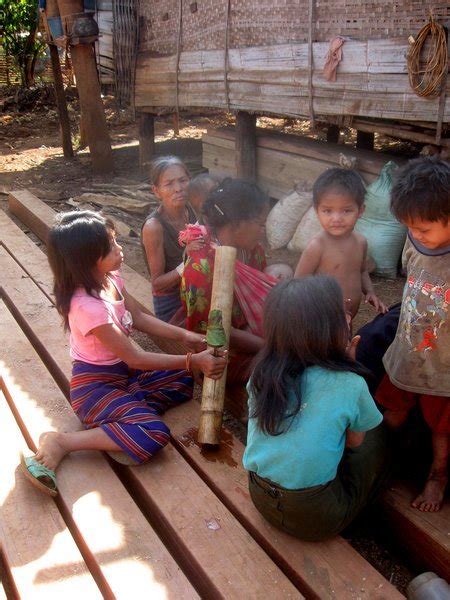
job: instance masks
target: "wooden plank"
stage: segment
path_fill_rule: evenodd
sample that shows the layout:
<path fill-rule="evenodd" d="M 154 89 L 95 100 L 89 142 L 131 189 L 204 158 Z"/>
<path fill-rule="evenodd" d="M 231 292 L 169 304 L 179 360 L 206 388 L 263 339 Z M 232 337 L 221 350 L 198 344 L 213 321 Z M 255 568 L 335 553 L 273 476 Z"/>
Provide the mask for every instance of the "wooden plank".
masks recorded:
<path fill-rule="evenodd" d="M 48 232 L 54 221 L 56 212 L 42 201 L 27 190 L 10 191 L 8 198 L 9 206 L 12 213 L 16 216 L 42 240 L 46 243 Z M 145 312 L 152 313 L 153 305 L 151 286 L 150 282 L 124 263 L 121 268 L 121 272 L 124 279 L 126 288 L 130 296 L 134 298 Z M 180 354 L 185 351 L 184 347 L 180 344 L 176 342 L 160 338 L 154 337 L 154 341 L 163 351 L 175 354 Z"/>
<path fill-rule="evenodd" d="M 202 595 L 220 596 L 228 598 L 241 598 L 243 588 L 252 597 L 259 597 L 269 590 L 274 598 L 298 598 L 303 597 L 265 553 L 175 449 L 170 446 L 148 463 L 138 468 L 123 469 L 122 476 L 159 534 L 182 563 Z M 0 248 L 0 268 L 2 284 L 8 297 L 8 305 L 13 304 L 26 322 L 27 333 L 41 342 L 40 352 L 53 375 L 59 370 L 58 380 L 67 379 L 71 373 L 64 351 L 64 342 L 55 320 L 55 312 L 32 281 L 4 250 Z M 65 459 L 58 471 L 59 486 L 63 495 L 70 493 L 69 484 L 77 473 L 80 480 L 78 484 L 90 488 L 83 493 L 89 493 L 93 480 L 97 488 L 100 484 L 99 477 L 95 475 L 94 458 L 102 456 L 97 453 L 89 453 L 86 468 L 93 469 L 89 474 L 80 472 L 82 466 L 71 462 L 81 458 L 72 455 Z M 55 394 L 44 390 L 40 405 L 55 406 Z M 53 420 L 45 423 L 45 429 L 74 429 Z M 36 432 L 34 439 L 44 427 L 36 420 L 28 427 Z M 24 369 L 22 364 L 19 373 L 23 371 L 34 381 L 41 379 L 30 369 Z M 97 528 L 90 521 L 91 537 Z M 131 551 L 133 538 L 131 536 L 126 546 Z M 6 358 L 12 354 L 5 345 Z M 104 502 L 114 508 L 114 501 Z M 21 337 L 14 332 L 13 339 Z M 39 322 L 45 323 L 45 327 L 40 327 Z M 73 497 L 68 504 L 75 504 Z M 108 583 L 112 575 L 108 572 Z M 22 381 L 21 388 L 27 389 Z M 30 311 L 30 297 L 33 303 Z M 62 408 L 58 407 L 56 417 Z M 71 412 L 67 404 L 65 410 Z"/>
<path fill-rule="evenodd" d="M 16 216 L 46 244 L 49 230 L 53 223 L 57 213 L 48 205 L 27 190 L 10 191 L 8 198 L 9 207 L 12 213 Z M 122 269 L 124 278 L 127 288 L 131 295 L 135 295 L 138 302 L 147 309 L 153 310 L 151 283 L 146 279 L 137 273 L 130 267 L 124 263 Z M 128 279 L 132 282 L 128 286 Z"/>
<path fill-rule="evenodd" d="M 195 441 L 199 419 L 199 405 L 191 402 L 174 411 L 167 413 L 166 420 L 171 429 L 174 444 L 233 513 L 273 559 L 307 597 L 335 598 L 358 598 L 362 596 L 373 599 L 390 598 L 400 598 L 401 594 L 366 561 L 339 535 L 326 542 L 317 543 L 303 542 L 275 528 L 264 519 L 255 508 L 250 498 L 248 488 L 248 475 L 242 465 L 244 446 L 224 427 L 222 431 L 222 442 L 219 451 L 202 449 Z"/>
<path fill-rule="evenodd" d="M 19 471 L 20 453 L 31 454 L 3 393 L 0 388 L 0 421 L 2 425 L 2 434 L 0 438 L 0 464 L 1 468 L 0 501 L 0 541 L 3 549 L 3 553 L 18 592 L 22 598 L 45 599 L 69 597 L 73 588 L 84 598 L 102 598 L 101 593 L 87 567 L 68 528 L 52 499 L 31 486 Z M 2 321 L 7 313 L 6 307 L 0 300 L 0 313 Z"/>
<path fill-rule="evenodd" d="M 53 278 L 46 256 L 38 246 L 8 217 L 4 211 L 0 210 L 0 242 L 7 250 L 13 256 L 26 258 L 27 272 L 50 299 L 53 294 Z"/>
<path fill-rule="evenodd" d="M 434 571 L 442 577 L 448 579 L 450 575 L 450 505 L 448 501 L 443 503 L 440 511 L 435 513 L 418 511 L 409 504 L 418 494 L 420 490 L 411 485 L 404 482 L 396 481 L 383 495 L 382 500 L 384 511 L 390 527 L 405 550 L 419 567 Z"/>
<path fill-rule="evenodd" d="M 313 43 L 313 82 L 315 111 L 322 116 L 346 114 L 364 117 L 437 121 L 438 102 L 415 96 L 410 87 L 406 70 L 405 56 L 408 49 L 403 38 L 364 41 L 347 40 L 335 83 L 327 81 L 323 78 L 322 69 L 329 47 L 328 43 L 320 42 Z M 308 117 L 308 75 L 307 44 L 292 43 L 230 49 L 227 75 L 231 109 L 298 117 Z M 223 73 L 223 52 L 219 50 L 182 51 L 179 63 L 179 101 L 182 106 L 227 107 Z M 136 107 L 151 107 L 155 110 L 173 105 L 175 90 L 175 56 L 156 57 L 148 52 L 139 52 L 137 60 L 135 92 Z M 450 112 L 450 102 L 446 101 L 446 111 Z M 293 102 L 286 102 L 286 97 L 291 97 Z"/>
<path fill-rule="evenodd" d="M 57 471 L 59 494 L 58 505 L 79 533 L 84 558 L 96 578 L 104 597 L 129 598 L 131 581 L 133 590 L 157 598 L 165 598 L 166 594 L 182 598 L 198 598 L 196 592 L 157 536 L 109 465 L 103 454 L 98 452 L 73 453 L 64 459 Z M 80 430 L 81 424 L 14 319 L 2 303 L 0 315 L 0 336 L 2 340 L 0 369 L 5 391 L 23 422 L 35 447 L 42 432 L 55 430 L 64 431 Z M 48 349 L 58 353 L 58 358 L 67 366 L 61 332 L 48 304 L 34 284 L 23 273 L 11 257 L 3 253 L 1 260 L 2 285 L 7 292 L 17 288 L 18 278 L 27 285 L 21 288 L 37 297 L 33 308 L 46 325 L 46 335 L 41 339 Z"/>
<path fill-rule="evenodd" d="M 220 472 L 207 473 L 208 462 L 202 465 L 204 479 L 213 482 L 213 489 L 217 492 L 221 485 L 221 493 L 230 503 L 230 495 L 234 513 L 255 534 L 263 537 L 264 542 L 285 571 L 293 577 L 296 584 L 303 585 L 305 589 L 320 589 L 320 597 L 327 597 L 331 590 L 340 590 L 347 595 L 353 591 L 359 591 L 363 583 L 369 585 L 373 580 L 375 571 L 340 538 L 329 544 L 305 544 L 277 531 L 261 518 L 249 500 L 246 476 L 242 466 L 230 470 L 225 463 Z M 182 437 L 186 430 L 198 422 L 196 405 L 191 403 L 167 414 L 167 419 L 174 427 L 174 438 Z M 233 439 L 232 464 L 241 465 L 243 446 Z M 62 348 L 58 352 L 58 367 L 67 373 L 69 368 L 69 361 L 64 360 Z M 337 569 L 332 562 L 342 556 L 349 565 L 356 561 L 356 568 L 350 571 L 348 566 L 344 568 L 339 560 Z M 36 306 L 29 312 L 25 306 L 22 311 L 30 323 L 36 313 Z M 33 329 L 38 328 L 41 321 L 50 322 L 51 314 L 47 309 L 47 315 L 45 319 L 38 317 L 33 324 Z M 22 287 L 15 298 L 30 296 L 30 290 Z M 323 577 L 317 582 L 317 573 L 322 573 Z M 379 584 L 387 585 L 379 575 Z M 237 472 L 239 476 L 239 486 L 236 481 Z M 315 565 L 312 569 L 304 565 Z M 39 337 L 44 334 L 40 330 Z"/>

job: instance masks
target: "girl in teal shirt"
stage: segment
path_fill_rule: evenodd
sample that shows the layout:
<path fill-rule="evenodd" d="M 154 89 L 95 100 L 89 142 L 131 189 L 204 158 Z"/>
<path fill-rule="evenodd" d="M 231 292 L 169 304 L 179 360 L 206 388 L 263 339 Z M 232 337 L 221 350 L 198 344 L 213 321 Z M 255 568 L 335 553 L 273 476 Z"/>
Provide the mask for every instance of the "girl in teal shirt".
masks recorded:
<path fill-rule="evenodd" d="M 317 541 L 326 539 L 342 531 L 373 498 L 386 476 L 388 468 L 387 445 L 381 424 L 382 416 L 376 407 L 363 378 L 364 369 L 353 360 L 358 338 L 349 343 L 349 328 L 346 317 L 342 292 L 335 278 L 319 275 L 286 281 L 275 287 L 269 295 L 265 310 L 265 346 L 258 356 L 249 387 L 249 421 L 247 447 L 243 459 L 245 468 L 249 471 L 250 494 L 255 505 L 265 518 L 280 528 L 305 540 Z"/>

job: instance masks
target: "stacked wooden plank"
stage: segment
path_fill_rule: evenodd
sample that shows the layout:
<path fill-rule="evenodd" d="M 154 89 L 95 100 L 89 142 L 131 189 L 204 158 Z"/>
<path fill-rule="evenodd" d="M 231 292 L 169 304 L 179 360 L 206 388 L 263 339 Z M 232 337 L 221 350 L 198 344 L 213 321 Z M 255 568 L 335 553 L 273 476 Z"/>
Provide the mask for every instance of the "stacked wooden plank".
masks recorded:
<path fill-rule="evenodd" d="M 198 404 L 189 403 L 168 417 L 173 428 L 173 443 L 158 456 L 139 468 L 117 467 L 120 483 L 100 453 L 78 453 L 65 459 L 57 471 L 61 494 L 56 506 L 82 551 L 82 559 L 45 554 L 54 539 L 54 529 L 41 528 L 32 532 L 31 547 L 37 555 L 46 557 L 42 568 L 31 562 L 25 583 L 34 587 L 25 597 L 52 597 L 50 584 L 56 584 L 61 562 L 65 566 L 65 576 L 83 579 L 87 564 L 103 597 L 129 597 L 131 583 L 133 593 L 182 598 L 201 597 L 241 598 L 243 593 L 248 597 L 301 598 L 303 593 L 312 598 L 355 598 L 394 599 L 401 595 L 340 537 L 318 544 L 304 543 L 276 530 L 260 517 L 249 498 L 245 472 L 241 463 L 243 447 L 226 430 L 224 450 L 215 456 L 207 456 L 194 444 L 193 427 L 198 421 Z M 45 255 L 1 212 L 0 284 L 1 288 L 0 324 L 3 343 L 0 354 L 4 393 L 10 410 L 22 429 L 17 446 L 23 445 L 22 434 L 30 450 L 34 450 L 40 433 L 47 429 L 72 430 L 80 426 L 56 385 L 66 394 L 71 367 L 58 316 L 48 293 L 49 270 Z M 20 551 L 14 556 L 11 537 L 0 526 L 0 539 L 12 577 L 18 585 L 25 579 L 21 571 Z M 14 502 L 40 506 L 49 499 L 35 494 L 33 488 L 24 486 Z M 131 495 L 134 499 L 125 523 L 121 520 Z M 145 520 L 145 526 L 138 524 L 139 513 Z M 15 492 L 10 483 L 5 495 Z M 85 596 L 96 597 L 96 588 Z M 154 530 L 161 541 L 154 541 Z"/>
<path fill-rule="evenodd" d="M 382 166 L 393 158 L 386 154 L 354 149 L 346 146 L 318 141 L 294 135 L 280 134 L 260 127 L 257 131 L 257 173 L 258 183 L 273 197 L 278 199 L 284 196 L 297 186 L 311 186 L 316 178 L 327 168 L 340 166 L 342 158 L 347 161 L 351 161 L 368 184 L 379 176 Z M 234 128 L 210 130 L 202 137 L 203 166 L 219 177 L 236 176 L 235 153 L 235 135 Z M 405 160 L 395 157 L 396 162 L 401 165 Z"/>
<path fill-rule="evenodd" d="M 275 45 L 228 49 L 227 68 L 223 49 L 181 52 L 178 69 L 178 104 L 180 108 L 207 107 L 308 118 L 310 114 L 308 75 L 308 43 L 287 43 Z M 344 44 L 342 61 L 339 65 L 335 82 L 326 81 L 322 73 L 329 47 L 329 43 L 319 42 L 313 43 L 312 82 L 313 110 L 316 116 L 343 115 L 411 121 L 419 120 L 433 122 L 438 122 L 439 98 L 431 99 L 417 96 L 410 87 L 406 62 L 408 47 L 405 37 L 362 41 L 348 40 Z M 135 107 L 155 113 L 176 105 L 177 56 L 156 56 L 150 52 L 139 52 L 137 59 L 135 89 Z M 449 78 L 443 116 L 444 124 L 450 120 L 450 82 Z"/>

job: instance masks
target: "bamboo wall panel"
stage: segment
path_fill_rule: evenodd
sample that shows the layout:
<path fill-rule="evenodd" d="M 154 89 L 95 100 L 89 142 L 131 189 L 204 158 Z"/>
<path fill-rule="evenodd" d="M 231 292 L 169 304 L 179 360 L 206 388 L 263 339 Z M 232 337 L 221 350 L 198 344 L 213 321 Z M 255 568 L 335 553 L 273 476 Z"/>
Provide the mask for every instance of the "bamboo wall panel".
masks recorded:
<path fill-rule="evenodd" d="M 325 81 L 322 72 L 329 44 L 321 42 L 313 43 L 313 107 L 316 115 L 349 115 L 385 119 L 437 122 L 439 99 L 422 98 L 414 94 L 409 84 L 406 63 L 407 44 L 404 38 L 361 41 L 349 41 L 344 44 L 343 59 L 338 68 L 336 82 Z M 307 44 L 282 44 L 280 45 L 230 49 L 228 72 L 229 109 L 234 110 L 245 110 L 259 113 L 301 117 L 309 116 Z M 203 107 L 227 108 L 224 74 L 224 50 L 200 50 L 181 53 L 179 64 L 178 101 L 180 108 Z M 135 105 L 138 109 L 159 112 L 176 105 L 176 56 L 156 57 L 149 52 L 140 52 L 137 59 L 135 90 Z M 444 109 L 444 122 L 450 121 L 450 77 L 447 83 L 447 97 Z"/>

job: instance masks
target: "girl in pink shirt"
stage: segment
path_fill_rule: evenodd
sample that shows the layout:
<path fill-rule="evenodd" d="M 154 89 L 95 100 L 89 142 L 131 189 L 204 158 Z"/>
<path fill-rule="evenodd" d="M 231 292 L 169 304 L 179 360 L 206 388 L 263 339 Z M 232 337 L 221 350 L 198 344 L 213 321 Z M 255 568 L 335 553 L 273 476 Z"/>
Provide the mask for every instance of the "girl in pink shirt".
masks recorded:
<path fill-rule="evenodd" d="M 27 477 L 39 488 L 52 495 L 57 494 L 55 469 L 66 454 L 78 450 L 105 450 L 120 462 L 137 465 L 147 460 L 168 443 L 169 431 L 160 416 L 167 409 L 190 399 L 193 391 L 191 369 L 203 371 L 208 377 L 219 379 L 227 363 L 224 356 L 214 357 L 211 350 L 207 350 L 204 336 L 165 323 L 153 316 L 142 312 L 136 302 L 128 296 L 118 271 L 123 260 L 122 249 L 116 241 L 113 222 L 92 211 L 62 213 L 50 232 L 48 241 L 49 261 L 53 272 L 56 306 L 63 319 L 65 330 L 70 329 L 70 350 L 73 361 L 70 401 L 75 412 L 85 426 L 86 430 L 71 432 L 46 432 L 41 436 L 38 451 L 34 457 L 22 457 L 22 468 Z M 129 336 L 133 327 L 148 334 L 182 342 L 191 351 L 184 355 L 171 355 L 147 352 L 131 342 Z"/>

